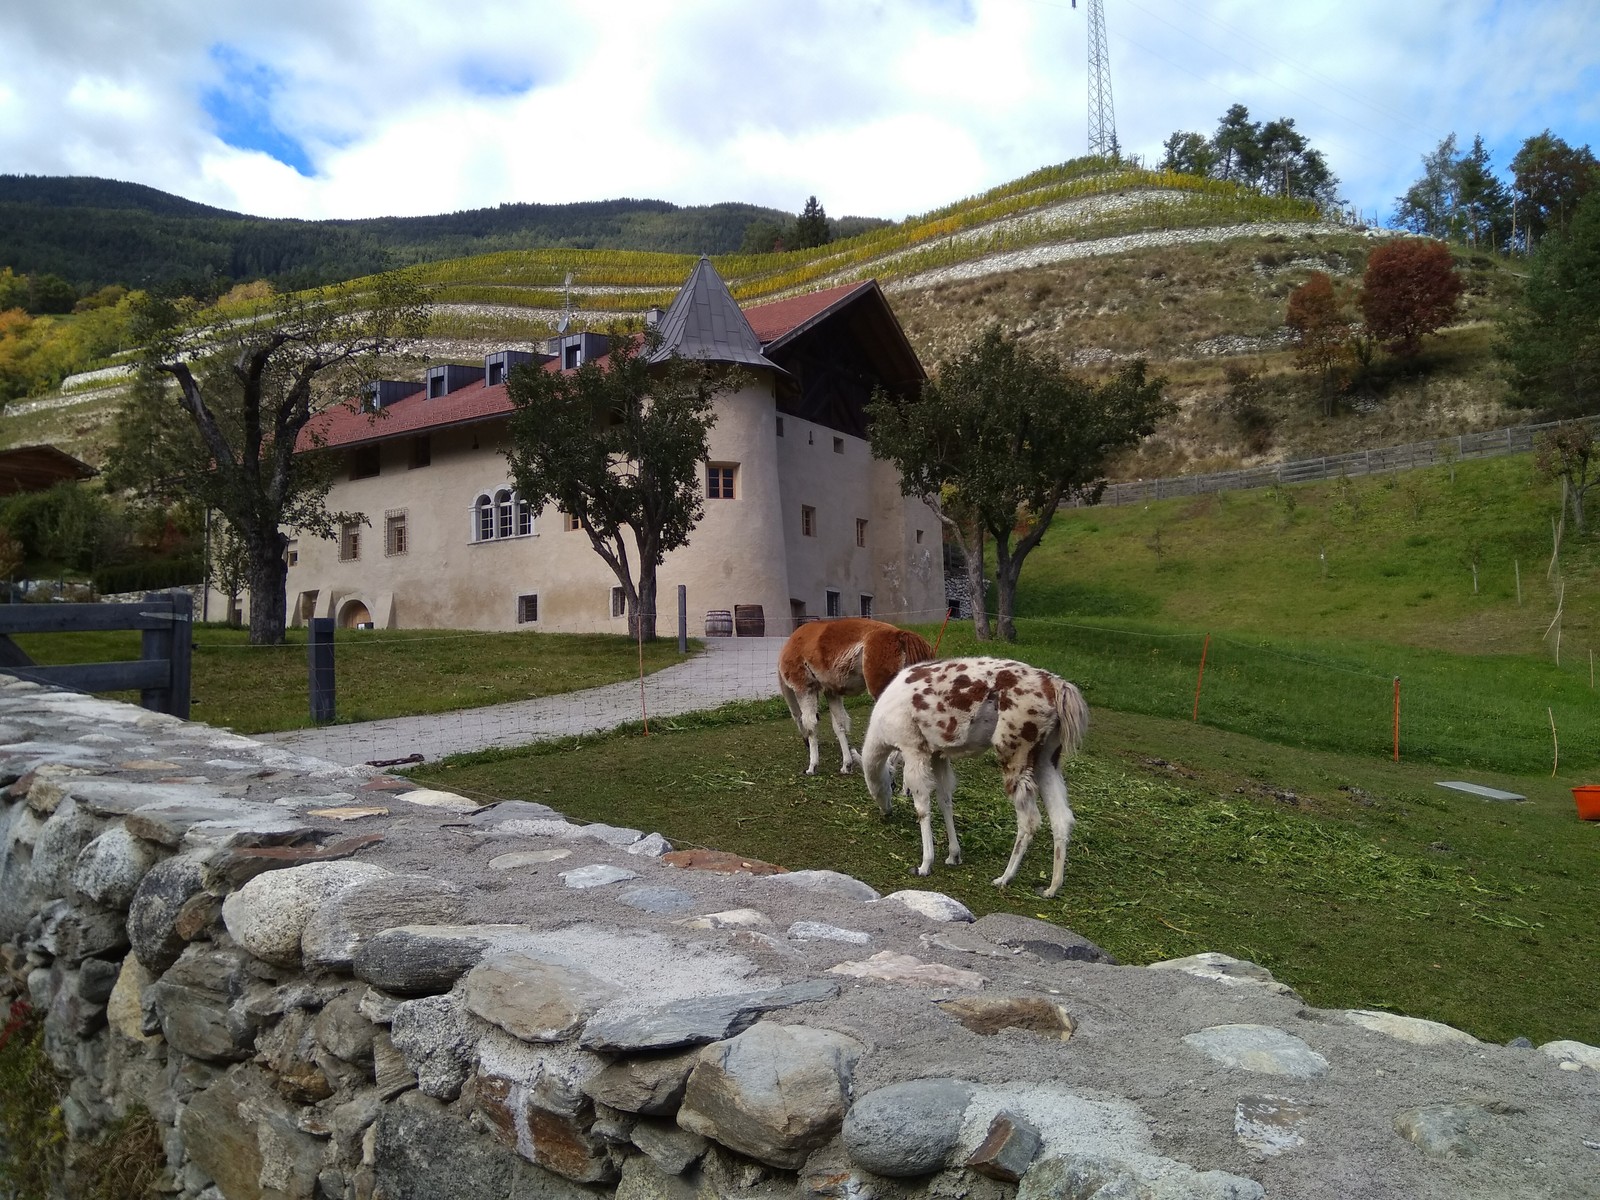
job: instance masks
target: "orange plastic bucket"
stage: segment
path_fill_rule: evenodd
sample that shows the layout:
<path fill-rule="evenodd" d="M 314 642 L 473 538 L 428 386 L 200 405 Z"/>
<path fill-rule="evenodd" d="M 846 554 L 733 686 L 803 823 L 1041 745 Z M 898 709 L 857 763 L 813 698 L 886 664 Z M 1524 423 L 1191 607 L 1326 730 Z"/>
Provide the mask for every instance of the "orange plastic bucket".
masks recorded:
<path fill-rule="evenodd" d="M 1600 785 L 1580 785 L 1572 789 L 1578 815 L 1581 820 L 1600 821 Z"/>

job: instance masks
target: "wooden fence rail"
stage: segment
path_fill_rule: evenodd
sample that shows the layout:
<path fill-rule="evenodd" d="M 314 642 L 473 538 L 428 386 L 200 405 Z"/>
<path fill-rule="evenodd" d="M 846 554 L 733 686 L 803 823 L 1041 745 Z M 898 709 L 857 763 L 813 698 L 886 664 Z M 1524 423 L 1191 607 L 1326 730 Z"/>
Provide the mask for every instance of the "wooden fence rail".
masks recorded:
<path fill-rule="evenodd" d="M 190 704 L 193 599 L 186 591 L 150 593 L 140 602 L 126 603 L 0 604 L 0 671 L 28 680 L 83 692 L 140 690 L 142 707 L 188 719 Z M 141 659 L 117 662 L 39 665 L 11 639 L 13 634 L 38 634 L 113 630 L 141 630 Z"/>
<path fill-rule="evenodd" d="M 1539 433 L 1555 428 L 1563 422 L 1548 422 L 1459 435 L 1427 441 L 1229 471 L 1107 485 L 1100 504 L 1119 505 L 1190 495 L 1394 472 L 1532 450 Z M 1600 427 L 1600 417 L 1580 418 L 1592 427 Z"/>

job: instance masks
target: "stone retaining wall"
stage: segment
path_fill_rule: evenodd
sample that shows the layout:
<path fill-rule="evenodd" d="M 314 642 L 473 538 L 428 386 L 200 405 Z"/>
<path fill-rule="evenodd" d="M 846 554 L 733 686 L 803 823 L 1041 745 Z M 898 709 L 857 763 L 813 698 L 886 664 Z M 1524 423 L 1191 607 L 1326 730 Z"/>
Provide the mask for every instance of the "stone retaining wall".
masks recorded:
<path fill-rule="evenodd" d="M 546 805 L 513 801 L 489 808 L 368 770 L 333 766 L 196 724 L 0 677 L 0 979 L 45 1015 L 47 1053 L 71 1083 L 63 1109 L 71 1138 L 84 1142 L 132 1107 L 146 1107 L 164 1131 L 164 1192 L 184 1199 L 562 1197 L 929 1200 L 1591 1196 L 1600 1193 L 1600 1051 L 1574 1042 L 1501 1048 L 1445 1026 L 1382 1013 L 1313 1009 L 1259 966 L 1218 955 L 1130 968 L 1057 924 L 998 914 L 978 919 L 942 894 L 914 889 L 887 895 L 832 871 L 792 871 L 701 850 L 674 852 L 658 834 L 570 822 Z"/>

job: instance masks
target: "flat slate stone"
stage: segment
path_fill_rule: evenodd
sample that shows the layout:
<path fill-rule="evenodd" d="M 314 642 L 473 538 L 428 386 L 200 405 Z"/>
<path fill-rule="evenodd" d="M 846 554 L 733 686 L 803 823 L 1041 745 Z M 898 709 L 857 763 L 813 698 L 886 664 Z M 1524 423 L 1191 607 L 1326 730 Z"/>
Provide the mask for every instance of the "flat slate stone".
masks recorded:
<path fill-rule="evenodd" d="M 1328 1067 L 1327 1060 L 1308 1046 L 1302 1039 L 1270 1026 L 1241 1023 L 1215 1026 L 1184 1036 L 1183 1042 L 1225 1066 L 1259 1073 L 1300 1078 L 1313 1078 L 1323 1075 Z"/>
<path fill-rule="evenodd" d="M 131 809 L 123 818 L 130 833 L 168 847 L 178 847 L 194 827 L 204 826 L 214 835 L 250 830 L 260 832 L 289 832 L 303 827 L 303 823 L 289 816 L 274 806 L 232 799 L 214 798 L 204 801 L 184 801 L 148 803 Z"/>
<path fill-rule="evenodd" d="M 607 864 L 595 864 L 558 873 L 567 887 L 580 890 L 601 887 L 636 878 L 638 873 L 628 869 Z"/>
<path fill-rule="evenodd" d="M 965 1165 L 975 1172 L 1005 1183 L 1017 1184 L 1030 1167 L 1042 1144 L 1038 1129 L 1022 1115 L 1003 1109 L 992 1119 L 984 1139 L 967 1157 Z"/>
<path fill-rule="evenodd" d="M 845 899 L 866 902 L 876 901 L 881 898 L 879 893 L 864 882 L 847 875 L 829 870 L 803 870 L 786 872 L 771 876 L 768 883 L 774 886 L 792 887 Z"/>
<path fill-rule="evenodd" d="M 237 803 L 219 795 L 215 788 L 199 785 L 128 781 L 99 777 L 81 777 L 70 782 L 65 788 L 86 810 L 101 816 L 124 816 L 139 808 L 151 805 Z"/>
<path fill-rule="evenodd" d="M 447 991 L 491 949 L 506 946 L 506 942 L 532 936 L 528 925 L 416 925 L 386 929 L 364 940 L 353 955 L 352 972 L 358 978 L 381 990 L 398 996 L 415 997 Z"/>
<path fill-rule="evenodd" d="M 580 1039 L 582 1048 L 612 1053 L 637 1053 L 719 1042 L 747 1029 L 763 1013 L 795 1005 L 830 999 L 838 995 L 839 984 L 814 978 L 771 991 L 692 998 L 672 1002 L 648 1009 L 611 1014 L 603 1013 L 587 1022 Z"/>
<path fill-rule="evenodd" d="M 550 863 L 570 857 L 572 850 L 565 848 L 553 848 L 543 850 L 514 852 L 498 855 L 489 860 L 488 865 L 492 870 L 502 871 Z"/>
<path fill-rule="evenodd" d="M 552 818 L 564 820 L 563 815 L 547 805 L 529 801 L 507 800 L 480 808 L 467 817 L 467 822 L 474 826 L 489 826 L 513 819 L 545 819 Z"/>
<path fill-rule="evenodd" d="M 1480 1044 L 1476 1038 L 1462 1030 L 1442 1023 L 1383 1012 L 1363 1010 L 1346 1010 L 1343 1014 L 1346 1020 L 1362 1027 L 1414 1045 L 1425 1046 L 1449 1045 L 1476 1046 Z"/>
<path fill-rule="evenodd" d="M 673 915 L 687 911 L 695 906 L 696 900 L 694 896 L 679 889 L 666 886 L 645 886 L 627 889 L 617 897 L 621 902 L 641 911 L 657 915 Z"/>
<path fill-rule="evenodd" d="M 1235 1111 L 1235 1135 L 1240 1144 L 1249 1150 L 1264 1157 L 1276 1157 L 1306 1143 L 1299 1130 L 1310 1117 L 1310 1106 L 1291 1097 L 1265 1094 L 1242 1097 L 1237 1101 Z"/>
<path fill-rule="evenodd" d="M 870 943 L 872 937 L 866 932 L 847 929 L 815 921 L 796 921 L 787 929 L 787 936 L 792 940 L 809 941 L 816 940 L 833 941 L 861 945 Z"/>
<path fill-rule="evenodd" d="M 1010 913 L 998 912 L 980 917 L 972 926 L 972 930 L 994 944 L 1032 954 L 1046 963 L 1067 962 L 1086 962 L 1116 965 L 1117 960 L 1103 949 L 1069 929 L 1041 920 Z"/>
<path fill-rule="evenodd" d="M 302 931 L 301 950 L 306 963 L 348 971 L 361 942 L 383 930 L 405 925 L 448 925 L 460 920 L 466 907 L 465 889 L 449 881 L 416 874 L 384 875 L 356 882 L 332 897 L 312 914 Z"/>
<path fill-rule="evenodd" d="M 548 961 L 515 951 L 492 954 L 480 960 L 466 976 L 462 993 L 466 1009 L 524 1041 L 538 1043 L 563 1041 L 576 1034 L 596 1011 L 616 997 L 616 988 L 571 964 Z"/>

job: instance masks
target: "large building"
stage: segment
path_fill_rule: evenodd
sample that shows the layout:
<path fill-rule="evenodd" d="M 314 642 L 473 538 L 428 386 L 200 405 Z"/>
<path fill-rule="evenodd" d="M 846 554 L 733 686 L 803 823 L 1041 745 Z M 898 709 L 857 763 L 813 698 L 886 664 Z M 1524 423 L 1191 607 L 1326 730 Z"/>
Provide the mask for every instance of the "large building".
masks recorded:
<path fill-rule="evenodd" d="M 913 402 L 925 374 L 876 282 L 845 285 L 742 311 L 704 257 L 668 310 L 657 318 L 665 353 L 740 366 L 748 385 L 718 397 L 702 479 L 705 511 L 687 546 L 668 554 L 658 572 L 661 634 L 675 629 L 676 586 L 686 585 L 690 633 L 717 632 L 737 613 L 740 633 L 787 634 L 799 617 L 867 614 L 902 622 L 937 620 L 944 612 L 940 524 L 926 504 L 901 496 L 897 471 L 869 453 L 864 407 L 876 387 Z M 363 514 L 366 523 L 348 522 L 336 542 L 302 537 L 290 544 L 288 582 L 291 621 L 330 616 L 344 626 L 627 632 L 622 590 L 583 532 L 554 508 L 536 511 L 517 494 L 505 456 L 511 410 L 505 380 L 512 369 L 572 370 L 609 348 L 601 335 L 573 332 L 546 342 L 541 352 L 501 350 L 472 365 L 434 364 L 421 383 L 379 382 L 371 386 L 366 413 L 345 406 L 325 414 L 315 432 L 324 446 L 344 454 L 345 466 L 326 503 L 331 511 Z"/>

